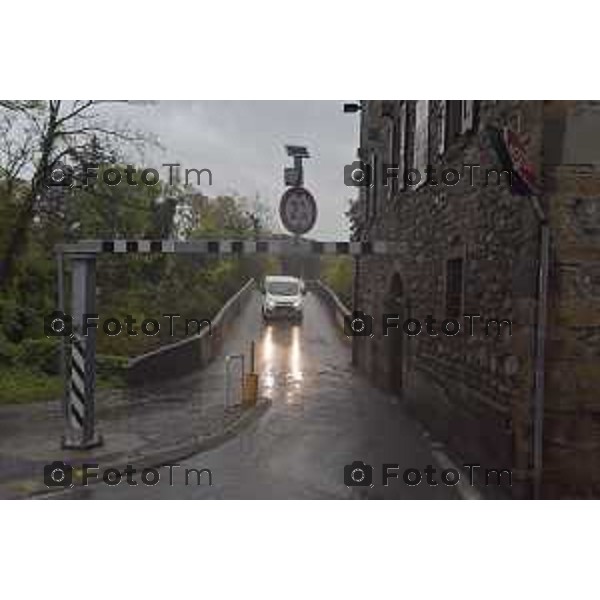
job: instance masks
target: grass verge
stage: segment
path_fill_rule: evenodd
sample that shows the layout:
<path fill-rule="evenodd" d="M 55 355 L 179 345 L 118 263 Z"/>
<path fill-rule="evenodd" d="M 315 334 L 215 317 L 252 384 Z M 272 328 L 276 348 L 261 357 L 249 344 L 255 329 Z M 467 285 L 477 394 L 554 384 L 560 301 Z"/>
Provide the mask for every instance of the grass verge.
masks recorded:
<path fill-rule="evenodd" d="M 19 367 L 0 369 L 0 404 L 21 404 L 35 402 L 56 400 L 62 398 L 64 391 L 64 384 L 61 375 L 50 375 L 36 371 L 32 371 Z M 98 374 L 96 388 L 101 389 L 123 388 L 125 384 L 124 377 L 117 370 L 105 370 Z"/>

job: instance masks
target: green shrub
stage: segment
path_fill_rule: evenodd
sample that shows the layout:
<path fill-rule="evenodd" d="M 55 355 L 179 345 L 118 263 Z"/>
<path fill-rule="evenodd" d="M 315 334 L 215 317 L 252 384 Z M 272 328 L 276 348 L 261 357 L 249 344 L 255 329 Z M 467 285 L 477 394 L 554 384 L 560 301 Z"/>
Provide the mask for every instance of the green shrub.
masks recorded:
<path fill-rule="evenodd" d="M 1 331 L 0 335 L 4 335 L 10 342 L 17 342 L 21 339 L 24 328 L 22 320 L 22 312 L 18 305 L 17 301 L 13 298 L 0 297 L 0 315 Z"/>
<path fill-rule="evenodd" d="M 119 387 L 125 385 L 126 381 L 126 374 L 128 361 L 127 357 L 96 354 L 96 373 L 99 387 Z"/>
<path fill-rule="evenodd" d="M 6 368 L 16 365 L 18 354 L 18 345 L 8 339 L 2 330 L 0 330 L 0 368 Z"/>
<path fill-rule="evenodd" d="M 339 257 L 325 257 L 323 260 L 322 275 L 322 279 L 336 294 L 345 305 L 350 308 L 352 301 L 353 267 L 353 262 L 351 258 L 347 256 Z"/>
<path fill-rule="evenodd" d="M 43 338 L 33 339 L 25 339 L 16 345 L 17 349 L 16 366 L 32 371 L 37 371 L 51 375 L 56 375 L 60 373 L 60 345 L 62 338 Z"/>

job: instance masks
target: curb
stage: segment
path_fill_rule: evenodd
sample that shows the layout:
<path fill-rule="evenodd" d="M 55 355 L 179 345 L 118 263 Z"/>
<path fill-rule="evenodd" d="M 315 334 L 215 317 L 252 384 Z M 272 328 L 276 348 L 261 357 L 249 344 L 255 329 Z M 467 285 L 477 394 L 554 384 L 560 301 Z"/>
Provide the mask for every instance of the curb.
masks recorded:
<path fill-rule="evenodd" d="M 133 455 L 124 460 L 121 455 L 107 455 L 103 462 L 108 463 L 106 468 L 114 468 L 123 473 L 128 465 L 134 464 L 141 469 L 146 468 L 157 468 L 168 464 L 186 459 L 195 454 L 207 451 L 216 447 L 231 439 L 261 417 L 271 405 L 271 399 L 261 398 L 255 407 L 248 409 L 241 413 L 240 417 L 219 433 L 198 438 L 190 442 L 161 449 L 153 453 Z M 3 491 L 9 492 L 0 494 L 3 499 L 49 499 L 67 494 L 72 490 L 84 487 L 79 483 L 75 481 L 73 487 L 51 489 L 38 479 L 25 479 L 2 484 Z M 74 481 L 78 469 L 74 466 Z M 97 479 L 88 485 L 98 483 Z"/>

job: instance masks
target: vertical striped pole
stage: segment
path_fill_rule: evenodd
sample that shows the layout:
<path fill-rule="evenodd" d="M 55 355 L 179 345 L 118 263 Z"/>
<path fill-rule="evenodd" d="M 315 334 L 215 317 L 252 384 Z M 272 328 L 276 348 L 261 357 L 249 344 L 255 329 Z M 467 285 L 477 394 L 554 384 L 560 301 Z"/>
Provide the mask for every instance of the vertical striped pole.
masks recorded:
<path fill-rule="evenodd" d="M 66 417 L 65 434 L 62 447 L 82 450 L 101 445 L 103 439 L 96 433 L 95 412 L 95 355 L 96 331 L 91 327 L 88 333 L 84 329 L 85 314 L 95 314 L 95 304 L 96 284 L 95 273 L 96 259 L 95 254 L 81 253 L 71 255 L 72 279 L 72 292 L 71 311 L 73 330 L 71 337 L 71 348 L 67 390 L 66 395 Z"/>
<path fill-rule="evenodd" d="M 68 402 L 67 418 L 68 420 L 68 427 L 74 439 L 80 439 L 82 444 L 85 439 L 86 407 L 85 357 L 85 339 L 81 336 L 77 334 L 73 334 L 71 338 L 71 358 L 69 375 Z"/>

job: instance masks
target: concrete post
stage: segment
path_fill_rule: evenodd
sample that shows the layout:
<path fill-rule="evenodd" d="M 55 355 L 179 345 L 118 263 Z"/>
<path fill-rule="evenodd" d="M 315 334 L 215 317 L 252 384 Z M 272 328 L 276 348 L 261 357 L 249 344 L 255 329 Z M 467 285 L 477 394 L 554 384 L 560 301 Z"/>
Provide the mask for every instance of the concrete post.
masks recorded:
<path fill-rule="evenodd" d="M 68 381 L 67 364 L 67 339 L 62 336 L 60 346 L 60 375 L 64 385 L 63 401 L 62 410 L 65 421 L 68 413 L 68 405 L 67 401 L 68 395 L 67 379 Z M 65 313 L 64 284 L 64 256 L 62 251 L 57 251 L 56 255 L 57 273 L 57 308 L 60 313 Z"/>
<path fill-rule="evenodd" d="M 95 314 L 96 279 L 95 275 L 96 263 L 96 255 L 91 253 L 71 254 L 72 276 L 72 290 L 71 313 L 73 330 L 71 337 L 71 357 L 69 369 L 66 404 L 67 408 L 65 434 L 63 441 L 63 448 L 86 449 L 101 445 L 102 441 L 95 428 L 95 399 L 94 401 L 96 370 L 95 350 L 96 346 L 96 328 L 91 328 L 86 336 L 83 327 L 86 314 Z"/>

